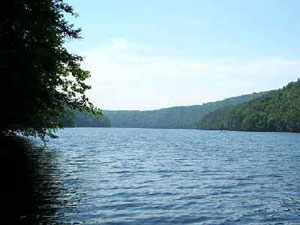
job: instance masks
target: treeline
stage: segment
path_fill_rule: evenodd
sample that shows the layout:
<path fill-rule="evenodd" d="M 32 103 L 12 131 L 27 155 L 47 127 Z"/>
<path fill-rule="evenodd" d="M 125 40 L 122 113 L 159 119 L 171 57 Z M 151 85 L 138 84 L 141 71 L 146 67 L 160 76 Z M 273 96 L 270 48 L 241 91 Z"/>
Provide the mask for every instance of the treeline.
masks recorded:
<path fill-rule="evenodd" d="M 196 122 L 202 117 L 208 113 L 212 112 L 220 108 L 228 106 L 233 106 L 241 104 L 262 96 L 265 93 L 252 93 L 254 94 L 245 95 L 237 97 L 230 98 L 220 101 L 209 103 L 203 104 L 203 105 L 185 106 L 174 107 L 156 110 L 139 111 L 135 110 L 118 110 L 114 111 L 108 110 L 104 110 L 103 114 L 108 117 L 111 122 L 112 127 L 140 128 L 157 128 L 180 129 L 189 129 L 196 128 Z"/>
<path fill-rule="evenodd" d="M 63 127 L 110 127 L 110 121 L 106 116 L 102 115 L 93 115 L 95 114 L 85 112 L 81 112 L 77 110 L 69 110 L 65 112 L 63 117 L 62 118 L 59 123 Z"/>
<path fill-rule="evenodd" d="M 197 128 L 200 129 L 233 130 L 248 131 L 268 131 L 291 132 L 300 132 L 300 81 L 290 83 L 285 87 L 276 91 L 272 91 L 261 97 L 240 105 L 222 108 L 206 115 L 197 123 Z"/>

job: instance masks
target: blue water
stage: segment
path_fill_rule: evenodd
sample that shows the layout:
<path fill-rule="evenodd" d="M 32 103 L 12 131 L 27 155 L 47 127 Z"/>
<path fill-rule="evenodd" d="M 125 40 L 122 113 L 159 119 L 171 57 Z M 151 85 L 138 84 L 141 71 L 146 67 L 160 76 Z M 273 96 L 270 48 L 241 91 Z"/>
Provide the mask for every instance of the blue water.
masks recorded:
<path fill-rule="evenodd" d="M 43 194 L 39 194 L 39 217 L 50 223 L 115 224 L 289 224 L 300 223 L 300 134 L 286 133 L 270 133 L 181 130 L 101 128 L 71 128 L 58 131 L 59 138 L 48 141 L 46 149 L 29 153 L 39 158 L 40 172 L 36 179 L 37 190 L 44 190 Z"/>

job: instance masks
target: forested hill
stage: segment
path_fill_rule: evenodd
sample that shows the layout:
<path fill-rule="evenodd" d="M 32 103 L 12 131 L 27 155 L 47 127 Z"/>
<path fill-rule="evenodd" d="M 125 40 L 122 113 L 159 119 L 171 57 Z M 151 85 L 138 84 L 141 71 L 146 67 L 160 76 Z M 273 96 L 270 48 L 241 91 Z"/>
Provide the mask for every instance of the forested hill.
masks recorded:
<path fill-rule="evenodd" d="M 255 131 L 275 131 L 300 132 L 300 80 L 289 84 L 283 88 L 269 93 L 259 98 L 238 106 L 222 108 L 205 116 L 198 122 L 197 127 L 199 129 L 217 129 L 232 130 Z"/>
<path fill-rule="evenodd" d="M 156 110 L 139 111 L 131 110 L 118 110 L 114 111 L 110 110 L 103 110 L 104 115 L 108 117 L 111 123 L 112 128 L 113 127 L 144 128 L 175 128 L 180 129 L 196 128 L 196 123 L 201 117 L 210 112 L 212 112 L 220 108 L 227 106 L 231 106 L 241 104 L 262 96 L 265 93 L 252 93 L 254 94 L 245 95 L 237 97 L 230 98 L 220 101 L 209 103 L 203 104 L 203 105 L 185 106 L 174 107 Z"/>
<path fill-rule="evenodd" d="M 103 115 L 95 115 L 91 113 L 84 112 L 80 112 L 77 110 L 71 110 L 67 112 L 66 112 L 64 116 L 59 122 L 61 126 L 66 127 L 110 127 L 110 122 L 108 118 Z"/>

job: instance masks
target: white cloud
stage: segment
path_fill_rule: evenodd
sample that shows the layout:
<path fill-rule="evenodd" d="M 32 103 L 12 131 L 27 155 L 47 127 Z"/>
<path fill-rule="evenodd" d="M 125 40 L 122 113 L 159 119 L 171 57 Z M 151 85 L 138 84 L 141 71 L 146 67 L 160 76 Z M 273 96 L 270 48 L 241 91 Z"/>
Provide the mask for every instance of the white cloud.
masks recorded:
<path fill-rule="evenodd" d="M 134 48 L 135 46 L 134 44 L 129 42 L 124 39 L 117 37 L 112 37 L 111 40 L 111 49 L 114 51 L 118 51 L 127 50 L 131 48 Z"/>
<path fill-rule="evenodd" d="M 223 98 L 281 87 L 289 82 L 298 78 L 300 73 L 300 61 L 284 59 L 285 58 L 265 58 L 250 62 L 234 62 L 229 63 L 224 61 L 210 62 L 193 61 L 188 59 L 167 57 L 162 54 L 155 56 L 149 54 L 139 46 L 124 39 L 113 37 L 109 45 L 86 53 L 85 67 L 91 71 L 92 76 L 87 82 L 92 85 L 92 89 L 88 93 L 90 99 L 98 106 L 104 109 L 150 109 L 166 107 L 177 105 L 185 105 L 200 104 L 205 102 L 223 99 Z"/>

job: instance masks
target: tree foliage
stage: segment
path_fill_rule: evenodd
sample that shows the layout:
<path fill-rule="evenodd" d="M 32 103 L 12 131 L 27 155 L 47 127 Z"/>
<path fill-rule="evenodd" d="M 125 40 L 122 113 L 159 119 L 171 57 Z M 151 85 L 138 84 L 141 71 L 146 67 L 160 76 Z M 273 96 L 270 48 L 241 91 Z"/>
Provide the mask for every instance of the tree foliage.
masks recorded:
<path fill-rule="evenodd" d="M 77 29 L 64 18 L 67 14 L 75 16 L 73 9 L 61 0 L 4 0 L 1 5 L 0 22 L 0 63 L 1 85 L 1 101 L 0 115 L 1 119 L 0 128 L 1 132 L 21 132 L 28 135 L 33 135 L 43 137 L 46 133 L 59 127 L 58 122 L 65 108 L 77 109 L 90 111 L 94 113 L 100 113 L 100 111 L 94 108 L 85 95 L 85 91 L 90 87 L 83 82 L 90 76 L 88 71 L 81 69 L 80 64 L 83 59 L 79 56 L 71 53 L 64 47 L 64 43 L 69 40 L 80 38 L 80 29 Z"/>
<path fill-rule="evenodd" d="M 255 131 L 277 131 L 300 132 L 300 80 L 296 82 L 292 82 L 285 87 L 279 90 L 270 92 L 260 98 L 250 101 L 250 102 L 233 107 L 226 107 L 206 115 L 198 123 L 197 128 L 202 129 L 215 129 L 232 130 Z"/>
<path fill-rule="evenodd" d="M 61 126 L 66 127 L 110 127 L 110 121 L 106 116 L 102 115 L 95 115 L 91 113 L 85 112 L 81 112 L 77 110 L 70 110 L 61 118 L 60 122 Z"/>
<path fill-rule="evenodd" d="M 155 110 L 140 111 L 134 110 L 119 110 L 115 111 L 109 110 L 104 110 L 103 113 L 105 115 L 110 119 L 112 127 L 123 127 L 146 128 L 151 128 L 184 129 L 191 129 L 196 127 L 196 122 L 203 116 L 220 108 L 227 106 L 237 105 L 254 99 L 260 97 L 265 93 L 252 93 L 254 94 L 245 95 L 237 97 L 230 98 L 220 101 L 208 103 L 202 105 L 186 106 L 181 106 Z"/>

